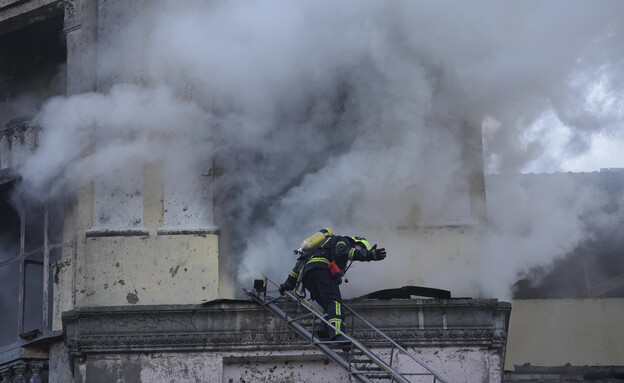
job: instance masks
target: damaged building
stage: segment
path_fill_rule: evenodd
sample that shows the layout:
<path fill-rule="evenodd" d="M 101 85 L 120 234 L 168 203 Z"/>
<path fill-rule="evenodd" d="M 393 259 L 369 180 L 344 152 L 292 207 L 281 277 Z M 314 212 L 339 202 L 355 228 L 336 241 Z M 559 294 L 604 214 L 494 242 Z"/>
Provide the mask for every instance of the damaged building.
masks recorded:
<path fill-rule="evenodd" d="M 237 186 L 216 184 L 219 176 L 239 170 L 221 166 L 222 159 L 208 150 L 182 171 L 173 152 L 170 132 L 154 131 L 142 138 L 139 129 L 114 138 L 130 141 L 140 137 L 155 145 L 151 155 L 109 162 L 103 171 L 95 160 L 51 170 L 44 179 L 62 180 L 62 189 L 57 183 L 29 184 L 27 160 L 50 138 L 32 114 L 53 97 L 122 92 L 116 84 L 149 85 L 142 74 L 150 66 L 140 43 L 126 43 L 124 26 L 131 20 L 149 18 L 148 2 L 125 0 L 0 0 L 0 80 L 3 108 L 0 117 L 0 382 L 156 382 L 179 381 L 218 382 L 350 382 L 352 375 L 239 290 L 231 260 L 237 251 L 236 211 L 224 211 L 224 200 L 236 200 Z M 621 268 L 599 280 L 584 279 L 585 289 L 563 296 L 548 287 L 549 277 L 537 285 L 519 281 L 512 302 L 458 296 L 429 297 L 399 292 L 348 299 L 348 304 L 450 382 L 561 381 L 623 380 L 623 329 L 617 320 L 623 313 Z M 477 252 L 487 230 L 486 191 L 480 131 L 464 123 L 457 128 L 462 139 L 457 152 L 461 161 L 455 182 L 460 183 L 461 197 L 448 203 L 454 213 L 434 225 L 416 226 L 408 220 L 396 236 L 419 241 L 442 261 Z M 98 129 L 87 126 L 74 132 L 90 142 L 77 153 L 81 159 L 98 158 Z M 203 97 L 193 84 L 186 84 L 183 97 Z M 418 260 L 414 259 L 399 273 L 417 274 Z M 424 208 L 411 207 L 410 218 L 427 214 Z M 604 257 L 617 259 L 618 243 Z M 584 270 L 561 264 L 556 270 Z M 361 330 L 359 335 L 375 340 L 374 335 Z M 433 381 L 431 375 L 409 381 Z M 604 208 L 616 210 L 617 199 Z M 587 252 L 579 248 L 578 260 Z M 583 267 L 599 267 L 599 261 Z M 44 190 L 45 198 L 32 189 Z"/>

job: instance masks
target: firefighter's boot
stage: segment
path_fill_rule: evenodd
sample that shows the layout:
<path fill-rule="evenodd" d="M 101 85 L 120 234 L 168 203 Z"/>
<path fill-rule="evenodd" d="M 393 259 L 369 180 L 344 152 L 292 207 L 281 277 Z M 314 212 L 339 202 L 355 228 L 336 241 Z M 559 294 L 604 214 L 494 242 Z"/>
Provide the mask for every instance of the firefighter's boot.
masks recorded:
<path fill-rule="evenodd" d="M 321 339 L 329 339 L 329 335 L 328 326 L 325 322 L 321 322 L 318 329 L 317 330 L 317 337 Z M 323 317 L 326 321 L 328 319 L 328 315 L 326 312 Z"/>

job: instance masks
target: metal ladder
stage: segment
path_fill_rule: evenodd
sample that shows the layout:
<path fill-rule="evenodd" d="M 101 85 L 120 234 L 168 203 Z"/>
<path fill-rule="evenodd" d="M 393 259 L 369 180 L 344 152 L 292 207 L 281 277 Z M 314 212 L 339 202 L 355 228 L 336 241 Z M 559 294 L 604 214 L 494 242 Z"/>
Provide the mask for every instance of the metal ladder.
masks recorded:
<path fill-rule="evenodd" d="M 323 314 L 314 304 L 291 291 L 287 291 L 285 295 L 273 297 L 267 295 L 267 282 L 273 285 L 276 291 L 280 286 L 268 278 L 254 281 L 254 289 L 250 290 L 243 287 L 245 293 L 275 315 L 280 318 L 293 330 L 328 357 L 342 367 L 352 376 L 362 382 L 384 381 L 405 383 L 416 382 L 435 382 L 449 383 L 448 381 L 377 328 L 342 302 L 342 307 L 346 317 L 350 316 L 352 320 L 349 329 L 353 330 L 357 320 L 362 328 L 374 331 L 377 335 L 374 341 L 360 341 L 347 332 L 343 332 L 337 329 L 323 318 Z M 338 331 L 348 340 L 340 342 L 321 339 L 314 335 L 316 331 L 323 322 L 330 328 Z M 399 372 L 397 369 L 400 364 L 410 365 L 411 372 Z M 374 347 L 382 351 L 376 354 L 368 347 Z"/>

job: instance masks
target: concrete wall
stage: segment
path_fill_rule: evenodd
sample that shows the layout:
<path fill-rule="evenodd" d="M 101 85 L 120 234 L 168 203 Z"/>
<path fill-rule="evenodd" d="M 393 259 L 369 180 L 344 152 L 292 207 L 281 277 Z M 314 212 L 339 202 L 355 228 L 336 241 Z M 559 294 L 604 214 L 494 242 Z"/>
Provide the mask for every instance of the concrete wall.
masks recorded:
<path fill-rule="evenodd" d="M 624 360 L 624 327 L 622 319 L 624 315 L 624 299 L 559 299 L 555 300 L 512 300 L 513 311 L 511 316 L 505 369 L 513 370 L 514 366 L 528 363 L 539 366 L 562 366 L 568 363 L 574 366 L 595 365 L 622 365 Z"/>
<path fill-rule="evenodd" d="M 83 277 L 77 285 L 77 306 L 109 306 L 133 304 L 198 304 L 205 300 L 218 299 L 218 287 L 217 236 L 213 234 L 203 235 L 161 235 L 146 237 L 116 237 L 88 238 L 85 257 L 88 268 L 81 273 Z"/>
<path fill-rule="evenodd" d="M 220 382 L 261 382 L 324 383 L 328 382 L 345 383 L 354 381 L 345 370 L 314 349 L 302 350 L 231 352 L 120 354 L 110 355 L 104 354 L 92 355 L 82 363 L 78 363 L 79 374 L 73 382 L 106 383 L 116 382 L 123 383 L 152 382 L 203 382 L 207 383 Z M 497 353 L 484 353 L 482 349 L 471 347 L 454 347 L 442 349 L 429 347 L 409 350 L 422 360 L 444 374 L 445 378 L 454 383 L 493 383 L 501 381 L 501 370 L 497 367 L 499 362 Z M 432 382 L 433 378 L 429 376 L 415 377 L 410 377 L 412 382 Z"/>
<path fill-rule="evenodd" d="M 164 211 L 163 178 L 153 165 L 145 167 L 142 180 L 145 185 L 138 201 L 127 207 L 128 209 L 138 204 L 142 219 L 140 226 L 114 227 L 108 228 L 94 218 L 95 189 L 90 181 L 84 181 L 79 197 L 78 208 L 77 248 L 75 266 L 75 307 L 94 306 L 112 306 L 132 304 L 192 304 L 221 297 L 219 288 L 219 273 L 218 231 L 208 229 L 204 226 L 193 230 L 187 225 L 178 231 L 171 227 L 163 231 Z M 67 291 L 67 287 L 60 286 L 59 291 Z M 67 299 L 67 295 L 58 299 Z"/>
<path fill-rule="evenodd" d="M 224 382 L 260 381 L 279 382 L 350 382 L 348 373 L 315 349 L 269 312 L 251 301 L 226 301 L 220 300 L 205 305 L 171 306 L 141 306 L 82 308 L 64 315 L 66 342 L 75 382 L 169 382 L 173 381 Z M 358 300 L 347 302 L 350 306 L 451 382 L 460 383 L 501 382 L 503 362 L 510 305 L 492 300 L 435 300 L 399 299 L 395 300 Z M 374 351 L 383 359 L 389 355 L 388 349 L 375 348 L 381 339 L 364 327 L 355 324 L 352 330 L 349 324 L 347 331 L 363 342 L 371 342 Z M 425 372 L 411 359 L 399 357 L 393 366 L 402 372 Z M 432 382 L 430 374 L 426 379 L 413 381 Z"/>

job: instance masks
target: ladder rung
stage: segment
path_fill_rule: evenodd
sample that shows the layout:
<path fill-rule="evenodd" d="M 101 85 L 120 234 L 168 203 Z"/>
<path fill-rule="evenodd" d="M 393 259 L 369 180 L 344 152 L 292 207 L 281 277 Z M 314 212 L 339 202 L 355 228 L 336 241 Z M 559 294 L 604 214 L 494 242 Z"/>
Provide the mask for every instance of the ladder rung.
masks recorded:
<path fill-rule="evenodd" d="M 387 376 L 389 377 L 393 375 L 389 372 L 383 371 L 360 371 L 358 372 L 353 372 L 354 375 L 358 375 L 373 376 Z"/>
<path fill-rule="evenodd" d="M 279 296 L 278 297 L 272 298 L 271 299 L 266 301 L 265 304 L 268 304 L 273 303 L 277 301 L 281 298 L 283 297 Z M 288 301 L 283 302 L 285 303 Z M 274 303 L 277 304 L 279 303 Z"/>
<path fill-rule="evenodd" d="M 341 345 L 350 346 L 352 342 L 349 340 L 331 341 L 333 340 L 320 340 L 318 343 L 330 345 L 337 345 L 337 344 Z M 346 352 L 347 354 L 349 353 L 347 352 Z"/>
<path fill-rule="evenodd" d="M 360 364 L 371 363 L 370 359 L 366 358 L 359 358 L 357 359 L 351 358 L 350 361 L 353 364 Z"/>
<path fill-rule="evenodd" d="M 300 320 L 306 318 L 313 315 L 311 314 L 313 313 L 309 313 L 301 315 L 300 316 L 288 319 L 287 318 L 287 322 L 291 322 Z"/>
<path fill-rule="evenodd" d="M 390 374 L 389 372 L 385 371 L 380 368 L 368 368 L 356 367 L 358 370 L 364 373 L 379 374 Z"/>

